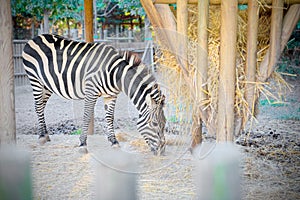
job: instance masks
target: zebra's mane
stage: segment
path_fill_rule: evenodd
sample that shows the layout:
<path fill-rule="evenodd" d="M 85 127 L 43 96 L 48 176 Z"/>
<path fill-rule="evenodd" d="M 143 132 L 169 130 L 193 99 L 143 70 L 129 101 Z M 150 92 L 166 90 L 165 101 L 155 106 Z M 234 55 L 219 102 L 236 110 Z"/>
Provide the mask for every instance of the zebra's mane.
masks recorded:
<path fill-rule="evenodd" d="M 131 51 L 123 51 L 125 52 L 121 52 L 121 56 L 129 63 L 132 64 L 132 67 L 136 67 L 140 65 L 142 61 L 141 60 L 137 53 L 135 53 Z"/>

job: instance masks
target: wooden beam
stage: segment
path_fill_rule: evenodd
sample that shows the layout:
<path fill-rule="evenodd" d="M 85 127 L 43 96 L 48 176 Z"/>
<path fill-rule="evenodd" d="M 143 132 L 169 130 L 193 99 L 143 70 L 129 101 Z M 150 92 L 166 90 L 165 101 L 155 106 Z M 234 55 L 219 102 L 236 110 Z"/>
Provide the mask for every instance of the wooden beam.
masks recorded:
<path fill-rule="evenodd" d="M 85 38 L 86 42 L 94 42 L 93 33 L 93 0 L 84 0 L 84 11 L 85 17 L 84 15 L 85 29 Z M 91 118 L 91 120 L 89 124 L 88 130 L 88 134 L 91 135 L 94 133 L 94 113 Z"/>
<path fill-rule="evenodd" d="M 237 30 L 238 0 L 227 0 L 221 2 L 221 34 L 220 57 L 220 69 L 219 82 L 218 99 L 217 122 L 217 129 L 216 138 L 218 142 L 229 141 L 233 141 L 234 137 L 234 110 L 235 88 L 235 80 L 236 58 L 236 50 Z"/>
<path fill-rule="evenodd" d="M 155 0 L 154 3 L 157 4 L 176 4 L 177 0 Z M 284 0 L 284 3 L 288 5 L 295 4 L 300 4 L 300 0 Z M 208 2 L 212 5 L 220 5 L 222 1 L 223 0 L 211 0 Z M 249 2 L 249 0 L 238 0 L 238 4 L 248 4 Z M 198 2 L 198 0 L 187 0 L 188 4 L 197 4 Z M 261 2 L 263 3 L 261 4 L 272 4 L 272 0 L 265 0 Z"/>
<path fill-rule="evenodd" d="M 4 143 L 15 143 L 16 137 L 15 107 L 14 84 L 14 68 L 13 63 L 12 30 L 12 24 L 10 0 L 0 0 L 0 20 L 1 18 L 0 27 L 0 146 Z"/>
<path fill-rule="evenodd" d="M 255 87 L 254 83 L 256 82 L 256 76 L 257 54 L 257 46 L 258 26 L 259 12 L 259 8 L 257 0 L 249 0 L 248 11 L 248 16 L 247 37 L 247 53 L 245 70 L 246 80 L 248 82 L 246 86 L 245 94 L 245 98 L 248 104 L 248 107 L 252 115 L 254 114 L 255 102 L 254 93 L 255 95 Z M 242 123 L 242 127 L 243 129 L 248 118 L 248 116 L 244 116 L 243 125 Z"/>

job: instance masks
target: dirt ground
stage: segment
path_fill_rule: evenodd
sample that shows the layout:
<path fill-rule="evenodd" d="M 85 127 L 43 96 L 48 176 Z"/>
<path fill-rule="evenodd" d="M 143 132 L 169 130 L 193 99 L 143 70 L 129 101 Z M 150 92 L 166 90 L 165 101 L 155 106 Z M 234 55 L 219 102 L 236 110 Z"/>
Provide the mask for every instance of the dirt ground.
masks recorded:
<path fill-rule="evenodd" d="M 103 183 L 110 182 L 112 178 L 116 178 L 116 183 L 125 179 L 118 179 L 114 176 L 105 176 L 104 172 L 113 168 L 133 177 L 137 184 L 132 186 L 138 199 L 199 199 L 201 195 L 197 185 L 207 181 L 197 178 L 197 158 L 189 152 L 190 139 L 185 135 L 166 134 L 167 142 L 166 155 L 159 157 L 153 156 L 143 142 L 135 129 L 135 123 L 137 116 L 135 109 L 125 97 L 121 96 L 117 103 L 115 125 L 121 147 L 117 149 L 112 149 L 104 136 L 105 125 L 103 103 L 101 99 L 97 102 L 95 116 L 95 134 L 88 137 L 88 154 L 80 154 L 75 146 L 79 143 L 76 131 L 81 125 L 82 102 L 67 101 L 56 96 L 51 96 L 46 109 L 46 121 L 49 129 L 53 134 L 50 142 L 42 146 L 37 143 L 37 120 L 34 110 L 32 93 L 30 87 L 17 87 L 16 95 L 17 145 L 30 152 L 32 161 L 33 193 L 35 199 L 98 199 L 99 191 L 103 191 Z M 300 199 L 300 127 L 299 118 L 295 117 L 300 115 L 300 81 L 293 81 L 294 88 L 287 98 L 287 105 L 281 106 L 261 105 L 257 123 L 253 124 L 249 134 L 242 135 L 237 141 L 235 146 L 240 155 L 240 191 L 236 188 L 241 199 Z M 123 155 L 121 158 L 107 155 Z M 201 161 L 206 162 L 205 158 Z"/>

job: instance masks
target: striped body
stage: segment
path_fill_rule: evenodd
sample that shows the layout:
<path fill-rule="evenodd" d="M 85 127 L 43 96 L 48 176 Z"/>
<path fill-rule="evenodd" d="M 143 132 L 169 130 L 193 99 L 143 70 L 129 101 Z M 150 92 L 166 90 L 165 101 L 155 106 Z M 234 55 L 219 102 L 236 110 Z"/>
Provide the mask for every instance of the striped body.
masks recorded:
<path fill-rule="evenodd" d="M 140 60 L 134 55 L 127 52 L 123 55 L 117 52 L 113 47 L 100 43 L 88 43 L 69 40 L 63 38 L 59 36 L 46 34 L 47 35 L 41 35 L 29 41 L 25 46 L 22 54 L 23 58 L 24 67 L 28 75 L 31 85 L 32 85 L 36 111 L 38 115 L 40 137 L 44 137 L 47 133 L 44 117 L 44 109 L 47 101 L 53 92 L 54 93 L 66 99 L 84 99 L 85 103 L 84 109 L 83 126 L 83 132 L 80 138 L 81 146 L 86 146 L 86 132 L 98 97 L 103 95 L 105 104 L 106 120 L 108 126 L 107 135 L 112 144 L 118 144 L 114 134 L 113 119 L 115 104 L 117 96 L 120 92 L 124 92 L 129 97 L 140 113 L 140 117 L 138 121 L 138 129 L 144 137 L 146 141 L 155 152 L 164 147 L 164 140 L 163 133 L 157 133 L 157 127 L 152 127 L 151 120 L 153 102 L 157 102 L 153 106 L 162 107 L 154 112 L 161 112 L 164 98 L 156 84 L 155 79 L 144 65 L 140 64 Z M 162 120 L 162 126 L 164 127 L 165 121 L 164 116 L 159 116 Z"/>

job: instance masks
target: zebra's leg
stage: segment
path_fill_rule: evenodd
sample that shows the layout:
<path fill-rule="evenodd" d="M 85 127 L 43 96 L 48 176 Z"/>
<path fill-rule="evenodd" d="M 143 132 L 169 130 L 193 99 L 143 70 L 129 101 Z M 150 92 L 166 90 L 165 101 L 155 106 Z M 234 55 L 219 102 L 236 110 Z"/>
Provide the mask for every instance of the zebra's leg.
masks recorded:
<path fill-rule="evenodd" d="M 35 104 L 35 110 L 37 114 L 39 127 L 38 126 L 39 138 L 39 142 L 40 144 L 44 144 L 46 142 L 50 141 L 50 138 L 47 130 L 44 116 L 44 112 L 46 104 L 48 100 L 52 94 L 52 92 L 48 90 L 48 89 L 41 85 L 34 85 L 33 88 L 33 92 Z"/>
<path fill-rule="evenodd" d="M 117 96 L 111 96 L 109 97 L 104 97 L 105 111 L 105 119 L 107 126 L 107 135 L 108 139 L 112 144 L 112 146 L 119 146 L 119 144 L 116 138 L 114 131 L 114 112 Z"/>
<path fill-rule="evenodd" d="M 89 92 L 86 92 L 84 100 L 84 110 L 83 123 L 82 132 L 79 138 L 80 141 L 80 145 L 79 145 L 81 148 L 80 152 L 87 153 L 87 148 L 86 150 L 87 142 L 87 134 L 90 121 L 93 114 L 96 101 L 97 101 L 98 95 L 93 93 L 94 92 L 87 91 Z"/>

